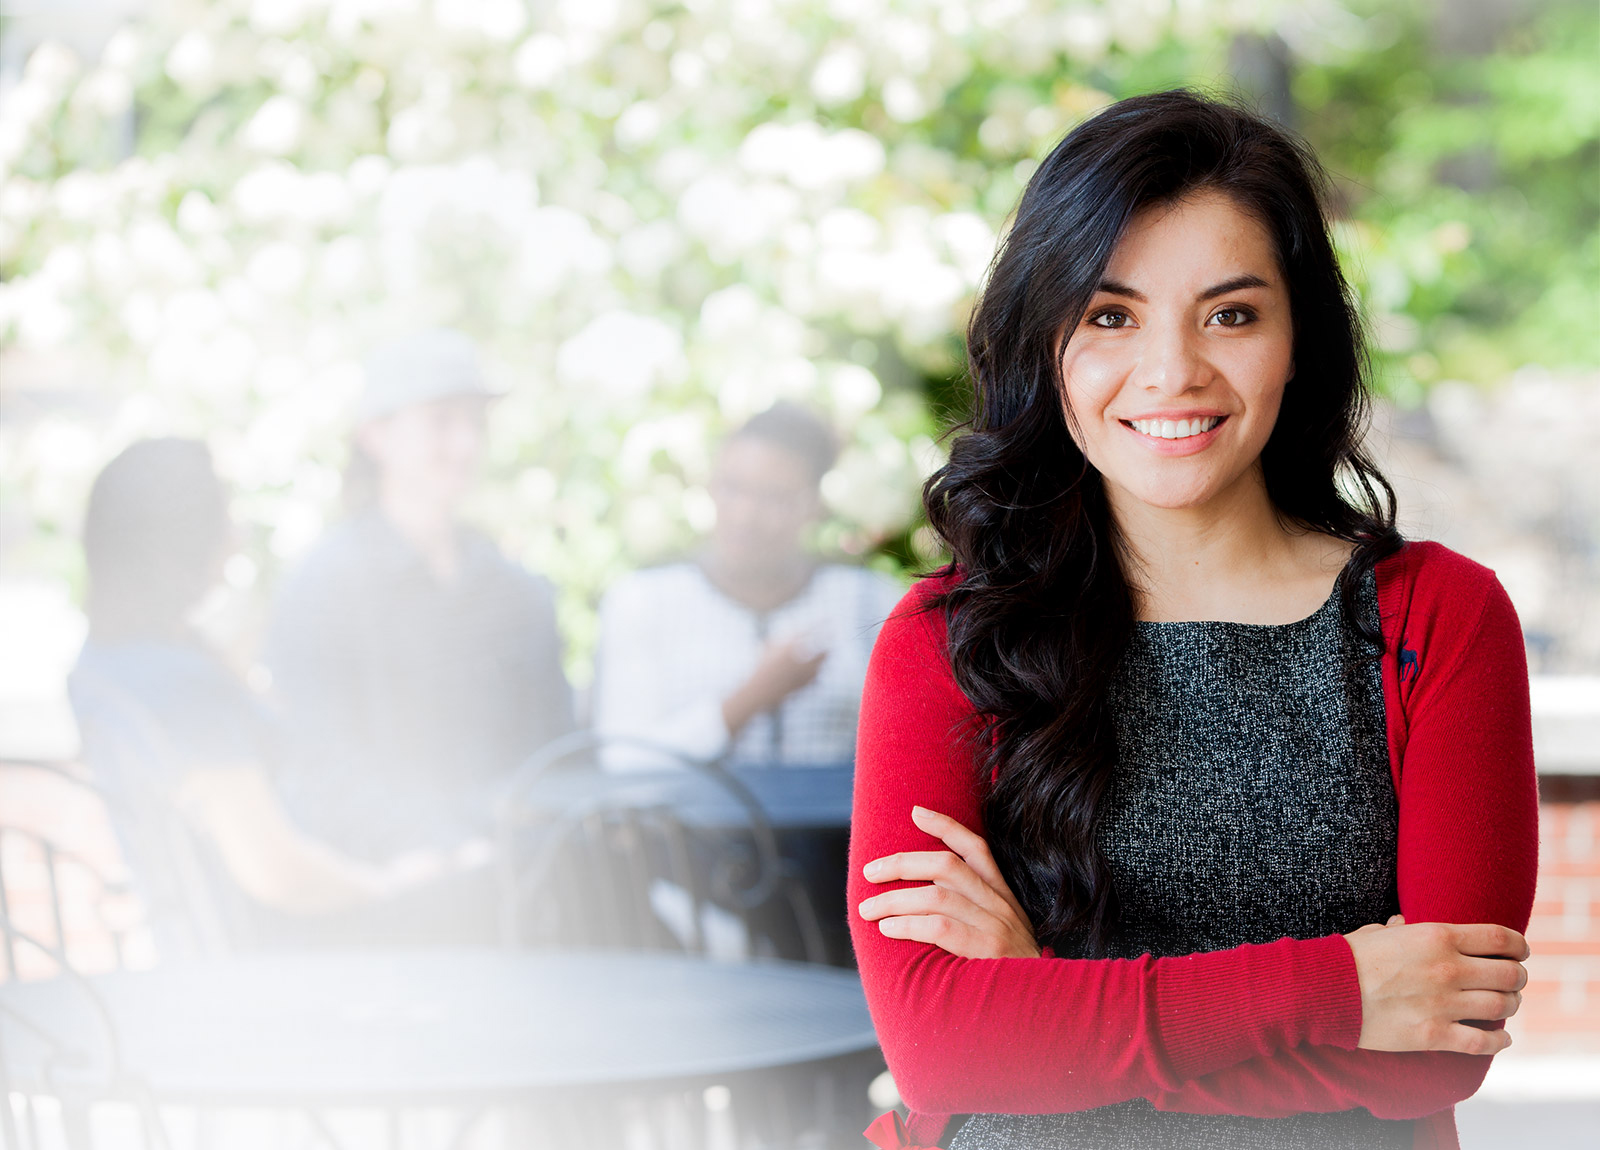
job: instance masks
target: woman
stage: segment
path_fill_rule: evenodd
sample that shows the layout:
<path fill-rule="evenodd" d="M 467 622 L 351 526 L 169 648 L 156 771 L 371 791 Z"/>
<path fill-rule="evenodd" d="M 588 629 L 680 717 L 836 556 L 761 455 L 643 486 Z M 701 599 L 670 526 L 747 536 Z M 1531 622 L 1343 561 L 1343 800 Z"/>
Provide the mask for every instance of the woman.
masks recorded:
<path fill-rule="evenodd" d="M 304 833 L 284 809 L 269 777 L 279 755 L 275 718 L 199 635 L 188 618 L 215 584 L 233 544 L 226 494 L 203 442 L 155 438 L 134 443 L 105 466 L 93 485 L 85 518 L 89 635 L 68 683 L 89 764 L 110 806 L 118 834 L 164 945 L 201 950 L 217 943 L 236 948 L 281 942 L 423 940 L 438 926 L 428 915 L 453 917 L 462 895 L 452 873 L 483 867 L 487 844 L 463 843 L 451 851 L 413 852 L 374 863 L 356 859 Z M 216 905 L 198 905 L 182 861 L 190 835 L 226 882 L 211 888 Z"/>
<path fill-rule="evenodd" d="M 1358 322 L 1327 237 L 1315 160 L 1280 129 L 1233 107 L 1172 91 L 1123 101 L 1073 131 L 1034 174 L 969 328 L 977 411 L 924 495 L 954 562 L 913 589 L 878 641 L 864 694 L 852 847 L 852 927 L 868 998 L 894 1078 L 913 1111 L 910 1130 L 875 1127 L 881 1145 L 931 1144 L 962 1113 L 954 1148 L 1455 1146 L 1451 1105 L 1475 1091 L 1520 999 L 1536 849 L 1536 800 L 1521 632 L 1506 596 L 1490 572 L 1436 545 L 1399 539 L 1390 489 L 1359 446 L 1366 391 Z"/>

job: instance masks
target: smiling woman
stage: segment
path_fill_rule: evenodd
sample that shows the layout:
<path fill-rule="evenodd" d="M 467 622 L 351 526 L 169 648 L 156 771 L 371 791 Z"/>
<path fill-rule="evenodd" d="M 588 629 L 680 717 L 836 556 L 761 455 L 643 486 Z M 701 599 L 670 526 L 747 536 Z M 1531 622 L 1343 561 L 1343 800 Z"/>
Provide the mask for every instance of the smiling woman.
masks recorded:
<path fill-rule="evenodd" d="M 967 1150 L 1141 1147 L 1447 1147 L 1456 1144 L 1450 1106 L 1475 1091 L 1520 999 L 1537 834 L 1525 667 L 1517 619 L 1493 574 L 1435 545 L 1401 540 L 1389 487 L 1361 449 L 1366 393 L 1360 327 L 1328 239 L 1315 160 L 1279 127 L 1232 106 L 1176 91 L 1122 101 L 1068 135 L 1033 176 L 968 329 L 975 413 L 924 492 L 929 518 L 955 559 L 911 591 L 875 648 L 862 707 L 852 844 L 852 925 L 865 986 L 894 1079 L 913 1109 L 910 1130 L 879 1131 L 880 1145 L 936 1140 L 952 1114 L 970 1114 L 949 1145 Z"/>
<path fill-rule="evenodd" d="M 1210 191 L 1138 216 L 1119 245 L 1081 323 L 1062 349 L 1061 366 L 1069 424 L 1079 448 L 1107 481 L 1109 498 L 1131 511 L 1130 500 L 1166 507 L 1196 506 L 1217 498 L 1236 497 L 1237 485 L 1260 488 L 1259 459 L 1276 419 L 1285 386 L 1293 372 L 1293 323 L 1288 295 L 1268 232 L 1226 195 Z M 1180 471 L 1162 461 L 1176 457 L 1187 460 Z"/>
<path fill-rule="evenodd" d="M 1117 529 L 1127 539 L 1151 538 L 1181 510 L 1189 531 L 1256 524 L 1283 534 L 1259 514 L 1269 508 L 1261 459 L 1277 421 L 1286 388 L 1294 376 L 1294 316 L 1273 238 L 1257 217 L 1227 193 L 1201 189 L 1175 202 L 1145 209 L 1130 223 L 1074 332 L 1062 345 L 1060 359 L 1064 412 L 1075 444 L 1101 477 Z M 1142 618 L 1154 620 L 1212 616 L 1242 622 L 1282 622 L 1305 616 L 1327 597 L 1331 578 L 1350 556 L 1350 543 L 1320 532 L 1290 532 L 1285 566 L 1251 590 L 1248 604 L 1169 603 L 1176 589 L 1158 582 L 1146 587 Z M 1186 589 L 1191 598 L 1228 590 L 1209 579 Z"/>

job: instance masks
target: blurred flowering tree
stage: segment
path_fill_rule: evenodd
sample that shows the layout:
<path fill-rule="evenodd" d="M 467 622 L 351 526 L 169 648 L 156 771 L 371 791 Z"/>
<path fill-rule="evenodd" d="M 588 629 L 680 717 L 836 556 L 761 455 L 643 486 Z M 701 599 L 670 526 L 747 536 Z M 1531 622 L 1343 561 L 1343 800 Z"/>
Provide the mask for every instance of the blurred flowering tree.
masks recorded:
<path fill-rule="evenodd" d="M 63 380 L 51 402 L 7 420 L 0 452 L 9 520 L 25 527 L 28 566 L 73 570 L 73 526 L 88 478 L 109 453 L 137 434 L 179 431 L 208 436 L 240 494 L 239 518 L 257 533 L 231 578 L 246 585 L 301 550 L 336 512 L 349 409 L 363 351 L 382 336 L 422 323 L 453 324 L 475 335 L 511 392 L 492 420 L 492 471 L 478 514 L 521 559 L 556 578 L 580 668 L 598 591 L 621 570 L 681 548 L 708 523 L 707 450 L 721 429 L 783 396 L 828 412 L 849 446 L 824 488 L 833 515 L 819 544 L 892 564 L 912 561 L 917 486 L 939 457 L 924 381 L 958 374 L 963 313 L 1032 161 L 1078 119 L 1124 92 L 1215 72 L 1242 20 L 1237 3 L 1056 4 L 1053 0 L 696 0 L 681 6 L 630 0 L 562 0 L 533 14 L 523 0 L 223 0 L 163 5 L 86 64 L 52 44 L 36 50 L 0 114 L 0 325 L 9 373 Z"/>
<path fill-rule="evenodd" d="M 1361 71 L 1373 45 L 1413 43 L 1333 3 L 1107 0 L 561 0 L 532 7 L 523 0 L 171 0 L 113 38 L 97 62 L 45 44 L 0 105 L 0 339 L 11 409 L 0 429 L 0 505 L 18 566 L 73 574 L 75 523 L 89 477 L 110 453 L 138 434 L 186 432 L 212 440 L 254 534 L 229 579 L 262 587 L 335 516 L 358 361 L 375 340 L 418 324 L 452 324 L 475 335 L 511 393 L 493 417 L 492 472 L 476 513 L 511 550 L 563 588 L 563 619 L 581 675 L 597 593 L 622 570 L 680 549 L 708 522 L 707 451 L 722 429 L 782 396 L 828 412 L 849 446 L 824 488 L 833 514 L 819 545 L 895 567 L 918 562 L 930 545 L 915 529 L 917 485 L 937 461 L 941 409 L 960 370 L 964 313 L 1015 198 L 1037 159 L 1068 127 L 1116 96 L 1224 75 L 1235 38 L 1276 29 L 1313 60 L 1296 91 L 1326 113 L 1314 129 L 1382 77 Z M 1495 272 L 1479 208 L 1431 200 L 1424 220 L 1396 208 L 1414 170 L 1389 159 L 1400 141 L 1454 139 L 1423 111 L 1381 133 L 1327 132 L 1331 160 L 1384 173 L 1379 195 L 1355 205 L 1388 230 L 1348 229 L 1387 325 L 1442 324 L 1478 297 L 1448 293 L 1466 259 Z M 1538 69 L 1509 64 L 1494 82 L 1512 94 L 1495 146 L 1532 162 L 1568 148 L 1572 132 L 1523 138 L 1514 109 L 1547 107 Z M 1593 118 L 1571 115 L 1578 136 L 1593 141 Z"/>

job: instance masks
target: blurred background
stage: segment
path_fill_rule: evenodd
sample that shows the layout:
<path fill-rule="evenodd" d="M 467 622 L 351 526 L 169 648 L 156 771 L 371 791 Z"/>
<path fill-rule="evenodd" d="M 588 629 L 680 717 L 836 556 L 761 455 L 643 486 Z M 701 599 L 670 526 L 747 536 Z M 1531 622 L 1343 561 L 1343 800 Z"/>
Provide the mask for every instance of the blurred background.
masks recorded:
<path fill-rule="evenodd" d="M 192 621 L 254 692 L 272 693 L 263 635 L 285 580 L 344 515 L 364 359 L 374 347 L 427 328 L 470 336 L 495 403 L 484 427 L 484 469 L 460 511 L 513 562 L 546 578 L 578 725 L 589 715 L 603 596 L 628 573 L 681 557 L 715 526 L 717 444 L 779 400 L 821 415 L 839 441 L 805 537 L 811 552 L 900 581 L 940 560 L 917 500 L 964 394 L 962 335 L 967 310 L 1022 185 L 1063 132 L 1114 99 L 1179 83 L 1240 94 L 1308 138 L 1333 176 L 1338 243 L 1373 334 L 1377 448 L 1398 488 L 1407 534 L 1438 539 L 1495 568 L 1522 616 L 1532 670 L 1545 813 L 1531 994 L 1463 1135 L 1465 1145 L 1514 1145 L 1531 1120 L 1579 1129 L 1600 1110 L 1600 482 L 1591 428 L 1600 423 L 1600 11 L 1591 0 L 1311 1 L 1079 0 L 216 0 L 5 0 L 0 5 L 0 746 L 3 822 L 33 825 L 115 870 L 118 843 L 68 785 L 28 764 L 75 767 L 83 748 L 65 688 L 85 635 L 84 513 L 95 474 L 130 443 L 155 435 L 203 439 L 227 491 L 234 536 Z M 150 942 L 129 963 L 158 961 Z"/>

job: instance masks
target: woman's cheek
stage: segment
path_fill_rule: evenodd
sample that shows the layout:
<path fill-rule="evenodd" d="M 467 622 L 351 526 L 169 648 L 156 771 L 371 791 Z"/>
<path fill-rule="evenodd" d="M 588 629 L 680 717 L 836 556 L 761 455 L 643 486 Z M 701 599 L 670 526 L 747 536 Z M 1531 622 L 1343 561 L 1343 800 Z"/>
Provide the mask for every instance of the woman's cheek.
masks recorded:
<path fill-rule="evenodd" d="M 1115 397 L 1128 369 L 1121 361 L 1125 357 L 1108 348 L 1084 348 L 1064 358 L 1063 373 L 1067 403 L 1080 422 L 1086 425 L 1103 419 L 1104 410 Z"/>
<path fill-rule="evenodd" d="M 1293 372 L 1292 357 L 1267 349 L 1253 350 L 1243 353 L 1223 368 L 1234 390 L 1243 400 L 1247 411 L 1253 413 L 1256 422 L 1265 424 L 1269 432 L 1275 422 L 1281 405 L 1288 378 Z"/>

